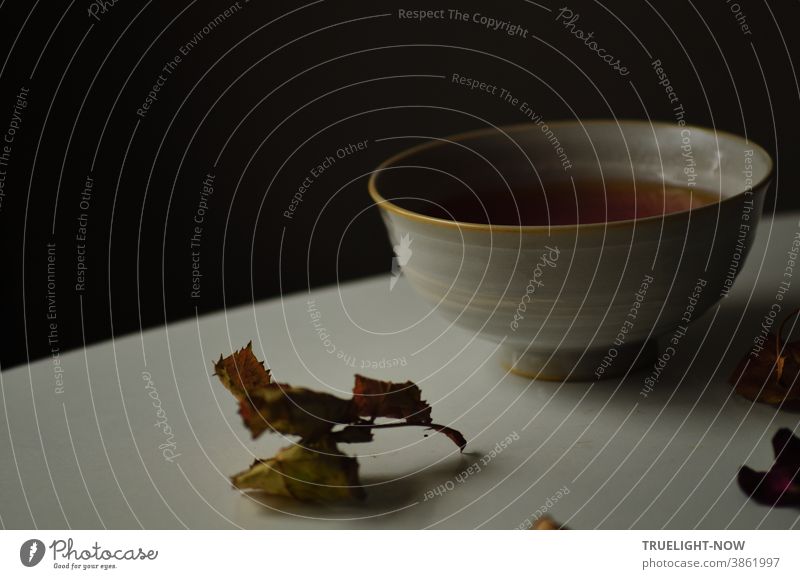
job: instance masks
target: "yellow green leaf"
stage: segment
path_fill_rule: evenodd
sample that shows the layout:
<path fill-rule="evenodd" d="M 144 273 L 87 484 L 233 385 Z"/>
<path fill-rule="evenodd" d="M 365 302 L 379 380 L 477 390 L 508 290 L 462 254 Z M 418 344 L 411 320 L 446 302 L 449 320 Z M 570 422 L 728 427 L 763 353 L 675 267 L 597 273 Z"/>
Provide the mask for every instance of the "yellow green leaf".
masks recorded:
<path fill-rule="evenodd" d="M 255 461 L 248 470 L 236 475 L 232 478 L 234 486 L 243 489 L 257 489 L 273 495 L 289 497 L 302 501 L 331 502 L 353 499 L 362 499 L 365 495 L 358 478 L 358 464 L 356 459 L 345 455 L 337 450 L 334 443 L 323 441 L 312 446 L 295 445 L 281 449 L 275 457 L 268 459 Z"/>

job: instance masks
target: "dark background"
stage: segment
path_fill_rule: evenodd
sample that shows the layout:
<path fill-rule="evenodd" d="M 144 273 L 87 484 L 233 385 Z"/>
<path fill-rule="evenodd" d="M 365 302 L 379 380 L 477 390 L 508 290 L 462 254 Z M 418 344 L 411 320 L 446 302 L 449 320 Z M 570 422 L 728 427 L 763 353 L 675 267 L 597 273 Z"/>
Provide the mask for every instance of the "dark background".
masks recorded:
<path fill-rule="evenodd" d="M 598 117 L 675 119 L 650 63 L 660 58 L 685 109 L 687 121 L 744 134 L 773 152 L 779 164 L 765 211 L 798 209 L 798 85 L 791 59 L 798 51 L 799 2 L 737 2 L 752 33 L 744 35 L 734 13 L 736 3 L 723 0 L 577 1 L 535 4 L 522 0 L 458 3 L 458 8 L 527 27 L 527 38 L 512 37 L 471 22 L 402 20 L 397 9 L 451 8 L 454 4 L 338 1 L 297 2 L 240 2 L 241 9 L 203 38 L 168 76 L 145 119 L 136 115 L 164 65 L 231 1 L 118 2 L 94 20 L 87 12 L 92 3 L 5 1 L 0 8 L 0 42 L 4 62 L 0 77 L 0 135 L 6 134 L 20 87 L 29 88 L 28 104 L 13 144 L 0 210 L 3 256 L 3 368 L 100 340 L 211 310 L 389 270 L 392 251 L 366 190 L 367 174 L 384 158 L 426 136 L 441 136 L 486 125 L 524 122 L 521 112 L 498 98 L 451 83 L 453 72 L 507 88 L 548 120 Z M 581 15 L 577 24 L 632 71 L 623 79 L 554 19 L 563 5 Z M 367 149 L 338 160 L 311 185 L 290 221 L 282 215 L 310 170 L 342 146 L 368 139 Z M 199 297 L 192 297 L 192 232 L 206 174 L 215 174 L 198 252 L 201 277 Z M 85 289 L 76 291 L 78 216 L 87 213 Z M 49 320 L 47 243 L 55 243 L 55 251 L 54 320 Z M 88 210 L 79 207 L 87 175 L 94 183 Z M 54 322 L 56 342 L 47 338 Z"/>

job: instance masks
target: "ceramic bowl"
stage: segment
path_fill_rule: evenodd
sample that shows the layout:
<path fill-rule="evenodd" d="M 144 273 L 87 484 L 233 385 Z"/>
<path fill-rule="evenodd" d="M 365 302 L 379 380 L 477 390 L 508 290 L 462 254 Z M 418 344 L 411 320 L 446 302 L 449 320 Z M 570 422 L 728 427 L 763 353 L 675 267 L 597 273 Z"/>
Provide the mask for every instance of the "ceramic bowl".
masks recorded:
<path fill-rule="evenodd" d="M 453 323 L 500 345 L 500 358 L 510 370 L 535 378 L 555 380 L 595 380 L 617 375 L 643 365 L 664 364 L 677 352 L 693 321 L 729 292 L 751 245 L 772 170 L 772 161 L 767 151 L 737 135 L 700 127 L 638 121 L 570 121 L 492 128 L 424 142 L 385 161 L 372 173 L 368 190 L 381 213 L 405 275 L 417 293 Z M 605 222 L 552 225 L 491 224 L 432 217 L 425 208 L 447 207 L 443 200 L 501 195 L 513 200 L 533 189 L 565 195 L 564 183 L 597 181 L 597 195 L 603 195 L 606 183 L 657 183 L 704 191 L 716 197 L 712 204 L 664 215 Z"/>

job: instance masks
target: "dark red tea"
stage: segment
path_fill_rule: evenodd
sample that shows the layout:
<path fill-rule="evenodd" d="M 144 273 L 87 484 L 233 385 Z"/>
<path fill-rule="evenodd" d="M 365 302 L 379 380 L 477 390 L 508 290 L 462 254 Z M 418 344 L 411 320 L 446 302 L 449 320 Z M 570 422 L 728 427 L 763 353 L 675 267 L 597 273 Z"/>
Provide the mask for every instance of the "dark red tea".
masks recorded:
<path fill-rule="evenodd" d="M 674 185 L 651 182 L 638 182 L 635 186 L 630 182 L 605 182 L 605 189 L 602 182 L 592 181 L 576 182 L 574 191 L 571 181 L 545 183 L 544 190 L 491 193 L 443 195 L 434 199 L 405 201 L 397 203 L 413 211 L 439 218 L 464 222 L 485 224 L 534 226 L 601 223 L 663 215 L 688 210 L 717 202 L 720 196 L 710 192 Z"/>

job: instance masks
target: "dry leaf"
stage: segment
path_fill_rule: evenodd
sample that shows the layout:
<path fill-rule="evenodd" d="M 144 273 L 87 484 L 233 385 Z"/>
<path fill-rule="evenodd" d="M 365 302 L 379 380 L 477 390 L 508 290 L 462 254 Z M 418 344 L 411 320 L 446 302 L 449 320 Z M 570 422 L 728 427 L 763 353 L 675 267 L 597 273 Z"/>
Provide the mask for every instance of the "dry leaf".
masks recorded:
<path fill-rule="evenodd" d="M 756 501 L 762 504 L 774 506 L 793 506 L 800 507 L 800 438 L 796 437 L 789 428 L 783 428 L 778 431 L 773 438 L 772 443 L 775 455 L 774 465 L 767 472 L 757 472 L 745 466 L 741 467 L 738 476 L 738 482 L 743 491 L 749 495 Z"/>
<path fill-rule="evenodd" d="M 239 402 L 239 413 L 254 439 L 267 430 L 302 438 L 297 445 L 284 448 L 273 458 L 255 461 L 249 469 L 234 476 L 232 481 L 237 488 L 258 489 L 271 494 L 290 497 L 300 500 L 327 502 L 363 497 L 364 492 L 358 481 L 358 461 L 340 452 L 336 443 L 355 443 L 373 441 L 373 430 L 412 426 L 421 426 L 444 434 L 463 450 L 466 445 L 464 436 L 455 429 L 432 423 L 430 406 L 422 400 L 420 388 L 412 382 L 400 384 L 376 380 L 357 375 L 352 399 L 346 400 L 328 394 L 274 382 L 269 371 L 253 354 L 251 343 L 226 358 L 221 357 L 214 365 L 215 374 Z M 398 422 L 375 424 L 376 418 L 395 418 Z"/>
<path fill-rule="evenodd" d="M 253 392 L 248 400 L 242 400 L 240 410 L 244 421 L 255 437 L 266 429 L 289 435 L 297 435 L 309 440 L 313 440 L 330 432 L 333 427 L 356 419 L 350 402 L 328 394 L 282 384 L 277 384 L 272 387 Z"/>
<path fill-rule="evenodd" d="M 215 365 L 215 372 L 227 389 L 236 396 L 240 404 L 240 414 L 254 439 L 267 430 L 289 435 L 296 435 L 311 440 L 326 434 L 337 424 L 347 423 L 356 419 L 351 402 L 328 394 L 272 382 L 270 374 L 252 352 L 252 345 L 245 347 L 227 358 L 221 358 Z"/>
<path fill-rule="evenodd" d="M 360 375 L 356 375 L 353 393 L 353 402 L 357 410 L 357 415 L 373 420 L 379 417 L 405 419 L 409 422 L 424 424 L 431 422 L 431 407 L 421 399 L 421 392 L 418 386 L 412 382 L 395 383 L 368 378 Z"/>
<path fill-rule="evenodd" d="M 281 449 L 275 457 L 265 460 L 256 460 L 249 469 L 232 477 L 233 485 L 242 489 L 257 489 L 273 495 L 290 497 L 301 501 L 330 502 L 353 499 L 363 499 L 365 494 L 358 477 L 358 463 L 356 459 L 345 455 L 337 450 L 335 443 L 324 439 L 311 446 L 295 445 Z"/>
<path fill-rule="evenodd" d="M 529 530 L 568 530 L 568 528 L 563 526 L 558 523 L 548 515 L 544 515 L 538 519 L 534 522 Z"/>
<path fill-rule="evenodd" d="M 265 369 L 263 363 L 256 358 L 252 351 L 252 341 L 245 347 L 225 358 L 221 356 L 214 366 L 215 374 L 229 391 L 238 399 L 246 398 L 247 393 L 263 388 L 271 383 L 271 376 L 269 370 Z"/>
<path fill-rule="evenodd" d="M 403 383 L 395 383 L 368 378 L 360 375 L 356 375 L 353 393 L 353 401 L 358 415 L 373 421 L 377 418 L 390 418 L 405 419 L 407 423 L 425 426 L 445 435 L 463 451 L 466 445 L 466 440 L 460 432 L 449 427 L 433 424 L 431 416 L 431 409 L 427 402 L 421 399 L 421 390 L 417 385 L 410 381 Z"/>
<path fill-rule="evenodd" d="M 782 339 L 784 325 L 799 312 L 795 311 L 784 319 L 777 334 L 769 333 L 766 343 L 775 345 L 771 348 L 768 347 L 757 353 L 752 351 L 739 363 L 729 379 L 730 383 L 736 387 L 736 392 L 750 400 L 781 407 L 785 410 L 800 410 L 800 383 L 797 379 L 800 374 L 800 342 L 787 342 Z"/>

